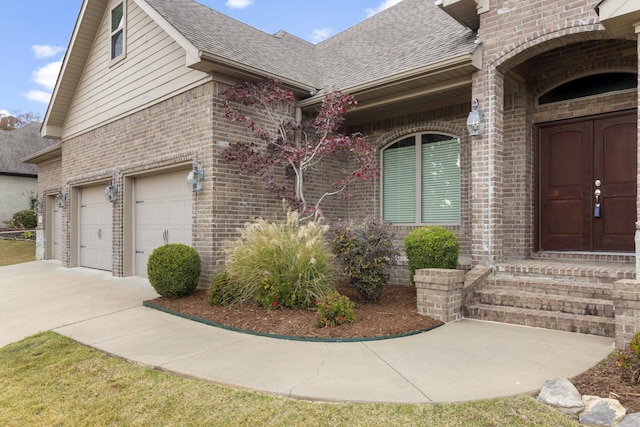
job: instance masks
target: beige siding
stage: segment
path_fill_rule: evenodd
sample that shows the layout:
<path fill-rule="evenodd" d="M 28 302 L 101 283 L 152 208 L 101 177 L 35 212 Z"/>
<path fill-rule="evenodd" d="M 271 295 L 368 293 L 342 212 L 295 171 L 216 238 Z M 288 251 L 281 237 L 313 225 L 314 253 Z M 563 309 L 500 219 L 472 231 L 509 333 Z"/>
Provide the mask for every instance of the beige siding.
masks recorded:
<path fill-rule="evenodd" d="M 110 63 L 110 50 L 109 13 L 116 0 L 107 9 L 100 26 L 80 82 L 76 91 L 64 128 L 63 138 L 68 138 L 127 114 L 141 109 L 210 79 L 208 74 L 185 67 L 185 50 L 177 43 L 145 13 L 136 4 L 133 0 L 129 0 L 127 7 L 126 46 L 126 57 L 121 61 Z"/>

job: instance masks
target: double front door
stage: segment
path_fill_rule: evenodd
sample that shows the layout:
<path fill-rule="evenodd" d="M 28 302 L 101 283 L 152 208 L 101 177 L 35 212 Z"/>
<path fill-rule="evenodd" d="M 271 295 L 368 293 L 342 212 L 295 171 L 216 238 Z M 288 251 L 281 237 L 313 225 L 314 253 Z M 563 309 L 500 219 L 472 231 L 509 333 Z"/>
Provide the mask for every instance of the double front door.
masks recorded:
<path fill-rule="evenodd" d="M 601 251 L 632 252 L 634 248 L 634 239 L 636 216 L 637 136 L 636 111 L 590 118 L 538 125 L 538 214 L 539 246 L 541 250 L 578 251 Z"/>

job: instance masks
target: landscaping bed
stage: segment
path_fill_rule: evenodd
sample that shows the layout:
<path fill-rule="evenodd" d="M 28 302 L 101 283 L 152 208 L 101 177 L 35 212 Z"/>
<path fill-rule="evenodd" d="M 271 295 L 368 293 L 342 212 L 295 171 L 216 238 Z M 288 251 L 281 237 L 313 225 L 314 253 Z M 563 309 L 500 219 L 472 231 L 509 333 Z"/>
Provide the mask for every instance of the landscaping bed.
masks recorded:
<path fill-rule="evenodd" d="M 338 339 L 384 337 L 407 334 L 432 328 L 442 323 L 417 313 L 416 292 L 414 286 L 403 286 L 395 285 L 387 286 L 380 297 L 376 302 L 366 302 L 359 299 L 355 291 L 345 284 L 341 284 L 338 289 L 341 294 L 346 295 L 355 303 L 354 313 L 356 318 L 354 323 L 327 328 L 316 327 L 316 313 L 314 309 L 283 309 L 267 310 L 254 303 L 246 303 L 229 306 L 212 306 L 208 304 L 207 291 L 201 289 L 189 296 L 177 299 L 165 298 L 161 297 L 148 302 L 150 303 L 188 316 L 195 317 L 226 326 L 246 330 L 267 334 L 297 337 L 328 338 Z"/>

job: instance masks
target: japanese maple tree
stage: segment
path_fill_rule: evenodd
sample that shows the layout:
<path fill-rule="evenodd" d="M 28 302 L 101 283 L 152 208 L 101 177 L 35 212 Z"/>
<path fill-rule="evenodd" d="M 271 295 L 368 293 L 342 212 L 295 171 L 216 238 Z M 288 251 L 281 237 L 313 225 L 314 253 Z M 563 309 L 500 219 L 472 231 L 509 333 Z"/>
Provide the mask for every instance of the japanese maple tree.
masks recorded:
<path fill-rule="evenodd" d="M 339 132 L 347 111 L 357 106 L 354 96 L 337 91 L 327 93 L 315 118 L 295 120 L 295 98 L 292 92 L 281 87 L 277 80 L 267 79 L 257 83 L 238 83 L 224 93 L 224 106 L 226 117 L 250 130 L 253 136 L 252 140 L 233 142 L 223 153 L 225 160 L 239 164 L 237 174 L 254 174 L 260 176 L 265 182 L 268 190 L 287 201 L 292 209 L 302 213 L 305 218 L 321 214 L 319 206 L 326 197 L 337 195 L 348 197 L 347 187 L 355 180 L 373 179 L 378 172 L 375 166 L 375 150 L 360 133 L 345 135 Z M 349 167 L 341 172 L 341 176 L 332 183 L 330 188 L 313 201 L 308 200 L 305 190 L 305 178 L 310 171 L 317 170 L 320 163 L 329 156 L 346 155 L 352 156 L 346 163 Z M 274 175 L 278 165 L 286 167 L 287 174 Z M 292 175 L 295 179 L 293 187 L 287 181 Z"/>

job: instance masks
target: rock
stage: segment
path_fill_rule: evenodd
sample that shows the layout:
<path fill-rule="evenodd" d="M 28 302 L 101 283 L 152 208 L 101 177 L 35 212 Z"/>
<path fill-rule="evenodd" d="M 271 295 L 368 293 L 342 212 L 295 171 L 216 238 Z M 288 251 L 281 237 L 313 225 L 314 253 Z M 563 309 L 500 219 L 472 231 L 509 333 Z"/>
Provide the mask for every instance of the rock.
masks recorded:
<path fill-rule="evenodd" d="M 559 378 L 546 381 L 537 398 L 540 401 L 554 407 L 565 414 L 575 414 L 581 411 L 584 406 L 582 399 L 578 391 L 572 383 L 566 379 Z"/>
<path fill-rule="evenodd" d="M 639 413 L 635 413 L 626 415 L 617 425 L 616 423 L 616 427 L 636 427 L 640 426 L 640 411 Z"/>
<path fill-rule="evenodd" d="M 580 423 L 587 426 L 612 426 L 625 417 L 626 409 L 620 404 L 618 400 L 585 395 L 583 396 L 584 410 L 579 416 Z"/>

